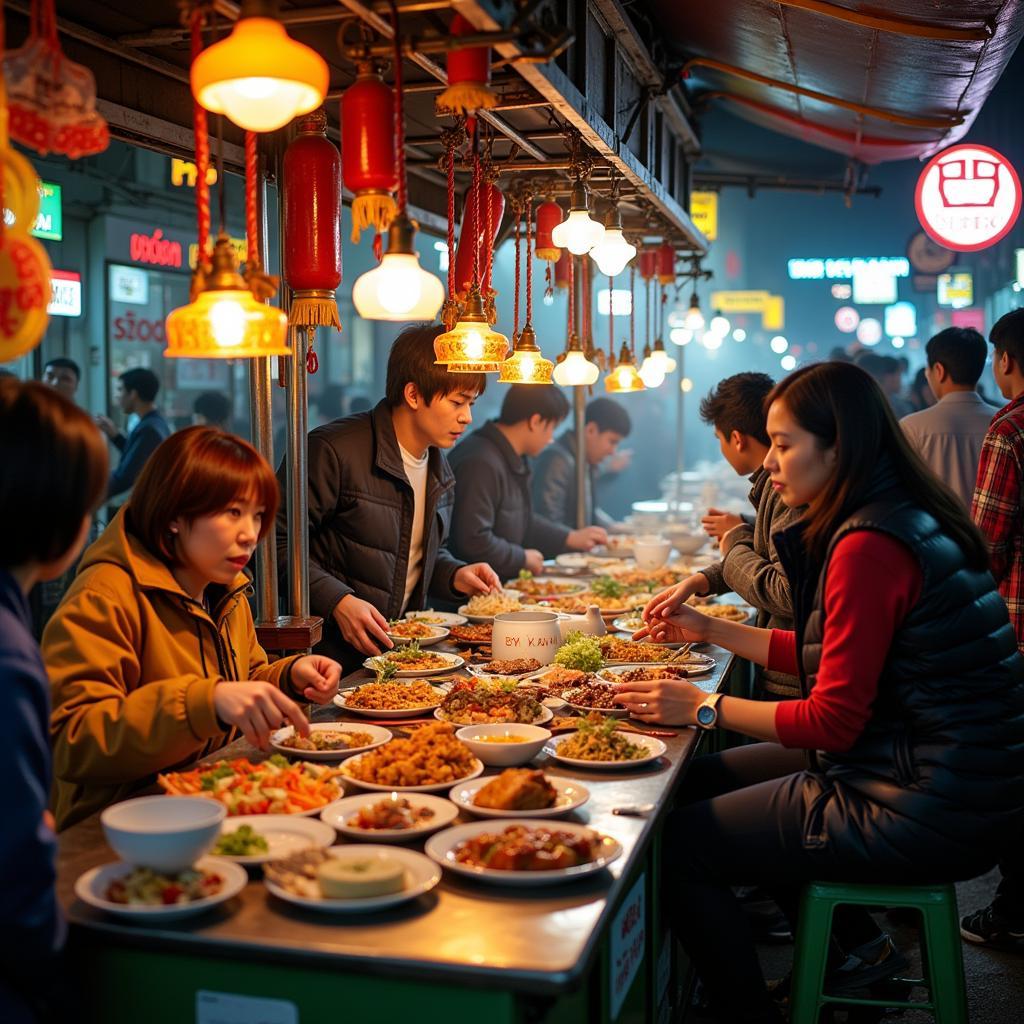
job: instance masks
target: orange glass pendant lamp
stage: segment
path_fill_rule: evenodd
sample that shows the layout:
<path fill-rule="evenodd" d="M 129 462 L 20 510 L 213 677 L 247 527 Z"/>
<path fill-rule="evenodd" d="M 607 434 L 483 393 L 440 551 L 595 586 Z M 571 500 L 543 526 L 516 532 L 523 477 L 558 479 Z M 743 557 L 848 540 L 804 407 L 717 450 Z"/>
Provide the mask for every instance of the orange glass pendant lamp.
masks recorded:
<path fill-rule="evenodd" d="M 255 132 L 269 132 L 284 126 L 297 116 L 312 111 L 324 101 L 329 82 L 327 63 L 313 49 L 292 39 L 279 20 L 276 0 L 243 0 L 239 18 L 229 36 L 203 51 L 192 63 L 191 85 L 194 98 L 209 112 L 223 114 L 242 129 Z"/>
<path fill-rule="evenodd" d="M 464 310 L 453 329 L 438 336 L 434 341 L 435 363 L 446 365 L 449 372 L 498 372 L 508 353 L 508 338 L 493 329 L 488 320 L 479 286 L 474 282 L 471 286 Z"/>
<path fill-rule="evenodd" d="M 169 314 L 166 321 L 167 357 L 196 358 L 234 358 L 289 355 L 290 350 L 287 344 L 287 317 L 282 310 L 256 300 L 238 270 L 237 259 L 234 248 L 226 234 L 219 234 L 214 248 L 211 271 L 206 275 L 200 292 L 193 301 Z"/>

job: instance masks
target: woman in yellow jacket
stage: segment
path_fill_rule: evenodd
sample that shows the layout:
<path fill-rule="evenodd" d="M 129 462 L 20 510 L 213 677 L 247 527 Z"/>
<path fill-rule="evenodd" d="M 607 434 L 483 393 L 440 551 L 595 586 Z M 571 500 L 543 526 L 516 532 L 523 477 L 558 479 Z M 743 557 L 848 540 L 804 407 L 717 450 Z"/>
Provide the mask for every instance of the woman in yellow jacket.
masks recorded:
<path fill-rule="evenodd" d="M 243 569 L 261 538 L 272 528 L 280 494 L 273 471 L 252 446 L 234 436 L 209 427 L 192 427 L 171 436 L 153 454 L 137 481 L 131 498 L 84 556 L 78 574 L 43 633 L 43 654 L 51 680 L 56 819 L 61 829 L 153 782 L 157 773 L 182 766 L 224 745 L 238 728 L 252 744 L 266 750 L 271 732 L 287 720 L 305 735 L 309 724 L 292 696 L 326 704 L 336 692 L 341 670 L 336 662 L 319 656 L 290 657 L 271 663 L 258 643 L 246 594 L 251 584 Z"/>

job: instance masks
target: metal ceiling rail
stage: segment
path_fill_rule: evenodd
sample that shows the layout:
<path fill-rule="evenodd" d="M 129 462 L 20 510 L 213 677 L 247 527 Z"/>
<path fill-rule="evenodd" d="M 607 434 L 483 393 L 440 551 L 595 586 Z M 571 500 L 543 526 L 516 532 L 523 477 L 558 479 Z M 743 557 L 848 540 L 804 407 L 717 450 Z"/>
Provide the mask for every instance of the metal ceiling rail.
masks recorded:
<path fill-rule="evenodd" d="M 522 151 L 540 161 L 544 160 L 546 155 L 531 143 L 503 119 L 489 111 L 480 110 L 479 117 L 518 145 Z M 386 39 L 393 39 L 394 31 L 389 22 L 360 0 L 339 0 L 340 5 L 357 15 L 367 24 Z M 413 51 L 408 58 L 441 83 L 447 85 L 447 75 L 444 69 L 428 57 Z"/>
<path fill-rule="evenodd" d="M 866 116 L 904 126 L 946 131 L 963 123 L 963 115 L 946 115 L 940 118 L 932 117 L 916 117 L 889 111 L 833 96 L 780 80 L 711 58 L 693 57 L 684 64 L 681 74 L 685 77 L 696 67 L 703 67 L 738 77 L 830 105 L 836 106 Z M 723 93 L 731 97 L 732 93 Z"/>
<path fill-rule="evenodd" d="M 939 25 L 935 23 L 860 12 L 822 0 L 775 0 L 780 6 L 800 9 L 854 25 L 878 31 L 929 39 L 953 41 L 986 41 L 994 35 L 995 27 L 991 23 L 981 20 L 972 28 Z"/>

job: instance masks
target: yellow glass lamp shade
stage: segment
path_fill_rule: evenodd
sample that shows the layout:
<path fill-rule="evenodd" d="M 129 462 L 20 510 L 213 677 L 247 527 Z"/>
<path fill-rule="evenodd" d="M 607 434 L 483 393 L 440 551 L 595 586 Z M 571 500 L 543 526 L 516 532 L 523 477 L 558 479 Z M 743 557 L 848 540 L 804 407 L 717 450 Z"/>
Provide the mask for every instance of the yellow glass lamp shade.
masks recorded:
<path fill-rule="evenodd" d="M 569 214 L 563 222 L 555 226 L 552 231 L 552 240 L 555 246 L 565 249 L 575 255 L 584 255 L 601 242 L 606 229 L 603 224 L 591 218 L 589 211 L 588 191 L 584 185 L 577 183 L 572 189 Z"/>
<path fill-rule="evenodd" d="M 562 386 L 589 386 L 596 383 L 601 371 L 598 366 L 587 358 L 581 350 L 570 350 L 565 356 L 555 367 L 553 373 L 554 382 Z"/>
<path fill-rule="evenodd" d="M 544 357 L 536 342 L 536 336 L 531 324 L 527 322 L 515 344 L 512 353 L 500 366 L 499 382 L 513 384 L 551 384 L 554 370 L 554 363 Z"/>
<path fill-rule="evenodd" d="M 213 257 L 213 268 L 207 277 L 202 292 L 190 303 L 171 312 L 167 318 L 165 328 L 167 343 L 164 356 L 174 358 L 242 358 L 289 355 L 290 351 L 287 342 L 287 316 L 282 310 L 256 300 L 237 271 L 236 257 L 228 239 L 223 235 L 218 238 Z"/>
<path fill-rule="evenodd" d="M 244 16 L 248 5 L 243 5 L 242 15 L 229 36 L 203 51 L 192 64 L 191 87 L 195 98 L 207 111 L 223 114 L 242 129 L 255 132 L 268 132 L 283 127 L 295 117 L 313 110 L 324 101 L 329 83 L 329 72 L 325 61 L 313 49 L 290 38 L 283 25 L 272 17 Z"/>
<path fill-rule="evenodd" d="M 377 267 L 363 274 L 357 279 L 353 288 L 352 297 L 357 312 L 363 319 L 389 321 L 430 321 L 436 317 L 444 301 L 445 291 L 440 279 L 422 268 L 413 244 L 415 226 L 404 213 L 396 217 L 389 228 L 388 249 Z"/>
<path fill-rule="evenodd" d="M 446 365 L 449 372 L 499 372 L 508 354 L 508 338 L 493 329 L 487 319 L 479 289 L 474 283 L 470 291 L 465 310 L 452 330 L 439 335 L 434 341 L 435 365 Z"/>
<path fill-rule="evenodd" d="M 617 364 L 611 367 L 604 381 L 606 391 L 617 394 L 635 392 L 645 390 L 646 386 L 638 371 L 627 346 L 624 343 Z"/>

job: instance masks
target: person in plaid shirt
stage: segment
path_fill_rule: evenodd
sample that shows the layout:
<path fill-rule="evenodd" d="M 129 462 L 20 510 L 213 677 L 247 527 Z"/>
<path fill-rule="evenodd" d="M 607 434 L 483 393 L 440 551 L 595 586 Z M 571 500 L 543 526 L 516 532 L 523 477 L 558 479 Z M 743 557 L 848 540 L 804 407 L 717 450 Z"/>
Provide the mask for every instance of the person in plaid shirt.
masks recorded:
<path fill-rule="evenodd" d="M 1020 651 L 1024 652 L 1024 309 L 1017 309 L 1003 316 L 991 329 L 990 340 L 993 346 L 993 372 L 997 386 L 1008 402 L 993 418 L 983 443 L 971 515 L 988 542 L 992 573 L 1008 608 Z M 1004 851 L 999 867 L 1002 876 L 991 904 L 961 918 L 961 936 L 973 943 L 996 946 L 1020 946 L 1024 936 L 1024 833 Z"/>

